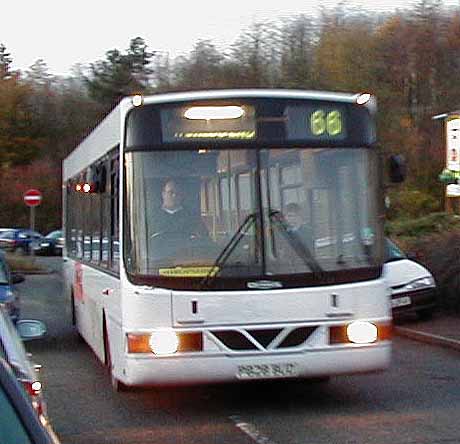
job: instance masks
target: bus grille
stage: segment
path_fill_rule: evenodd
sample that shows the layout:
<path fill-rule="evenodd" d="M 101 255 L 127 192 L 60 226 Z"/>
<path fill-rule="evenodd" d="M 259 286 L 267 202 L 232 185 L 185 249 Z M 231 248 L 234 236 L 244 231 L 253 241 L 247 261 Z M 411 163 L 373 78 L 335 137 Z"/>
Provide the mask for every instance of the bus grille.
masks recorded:
<path fill-rule="evenodd" d="M 272 329 L 238 330 L 219 330 L 211 331 L 211 334 L 222 344 L 227 348 L 234 351 L 252 351 L 257 350 L 261 351 L 270 350 L 283 349 L 300 346 L 305 343 L 317 328 L 315 325 L 295 328 L 288 332 L 287 329 Z"/>

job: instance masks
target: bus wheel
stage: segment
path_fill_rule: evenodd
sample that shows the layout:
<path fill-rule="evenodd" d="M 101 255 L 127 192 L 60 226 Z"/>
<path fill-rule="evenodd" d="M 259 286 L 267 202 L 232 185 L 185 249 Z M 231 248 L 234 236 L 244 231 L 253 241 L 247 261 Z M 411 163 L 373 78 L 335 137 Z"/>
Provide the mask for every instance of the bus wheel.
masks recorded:
<path fill-rule="evenodd" d="M 77 335 L 78 342 L 82 342 L 81 343 L 85 342 L 85 341 L 80 332 L 78 326 L 78 322 L 76 312 L 75 303 L 75 299 L 72 291 L 71 296 L 71 316 L 72 324 L 74 327 L 75 331 Z"/>
<path fill-rule="evenodd" d="M 109 342 L 107 332 L 108 331 L 104 330 L 104 339 L 105 357 L 106 355 L 105 363 L 106 369 L 111 381 L 112 388 L 114 392 L 121 392 L 128 391 L 129 387 L 124 384 L 120 381 L 113 375 L 112 368 L 112 361 Z"/>

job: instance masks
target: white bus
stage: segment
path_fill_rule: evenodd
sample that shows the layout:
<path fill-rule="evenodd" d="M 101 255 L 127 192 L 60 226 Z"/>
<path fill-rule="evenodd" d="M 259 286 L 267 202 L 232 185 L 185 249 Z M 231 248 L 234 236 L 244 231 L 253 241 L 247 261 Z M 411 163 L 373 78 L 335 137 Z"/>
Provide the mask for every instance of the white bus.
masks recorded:
<path fill-rule="evenodd" d="M 73 320 L 79 333 L 108 368 L 114 389 L 143 386 L 187 384 L 277 378 L 326 378 L 330 376 L 382 370 L 390 364 L 392 323 L 389 291 L 382 276 L 384 252 L 381 156 L 376 145 L 375 100 L 370 95 L 281 90 L 222 90 L 125 98 L 65 160 L 63 170 L 66 285 L 72 305 Z M 165 207 L 165 184 L 172 181 L 189 223 L 161 225 L 158 217 Z M 293 232 L 284 211 L 294 203 L 310 233 L 308 242 Z M 204 228 L 197 234 L 188 230 L 198 219 Z"/>

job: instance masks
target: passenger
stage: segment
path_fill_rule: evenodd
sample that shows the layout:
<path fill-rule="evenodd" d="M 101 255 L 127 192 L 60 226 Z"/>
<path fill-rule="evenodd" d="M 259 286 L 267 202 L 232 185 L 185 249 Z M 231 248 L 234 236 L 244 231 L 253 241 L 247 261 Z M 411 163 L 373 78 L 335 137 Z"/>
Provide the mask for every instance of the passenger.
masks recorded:
<path fill-rule="evenodd" d="M 194 215 L 182 205 L 183 195 L 176 182 L 172 179 L 168 179 L 165 183 L 162 190 L 162 204 L 154 218 L 154 233 L 152 237 L 168 234 L 175 238 L 191 239 L 198 237 L 209 236 L 204 224 L 200 217 Z"/>
<path fill-rule="evenodd" d="M 285 206 L 284 212 L 284 217 L 287 223 L 288 231 L 294 235 L 308 248 L 313 252 L 313 237 L 311 228 L 307 225 L 302 214 L 301 207 L 296 203 L 290 203 Z"/>

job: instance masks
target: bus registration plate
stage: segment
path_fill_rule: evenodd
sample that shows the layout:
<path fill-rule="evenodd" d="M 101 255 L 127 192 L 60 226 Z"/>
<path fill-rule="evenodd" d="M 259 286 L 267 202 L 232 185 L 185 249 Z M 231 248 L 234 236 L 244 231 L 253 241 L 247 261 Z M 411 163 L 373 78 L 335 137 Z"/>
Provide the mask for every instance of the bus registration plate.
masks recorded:
<path fill-rule="evenodd" d="M 237 377 L 239 379 L 253 379 L 276 378 L 285 378 L 294 377 L 298 376 L 298 369 L 296 364 L 292 363 L 282 363 L 278 364 L 258 364 L 242 365 L 238 366 Z"/>

